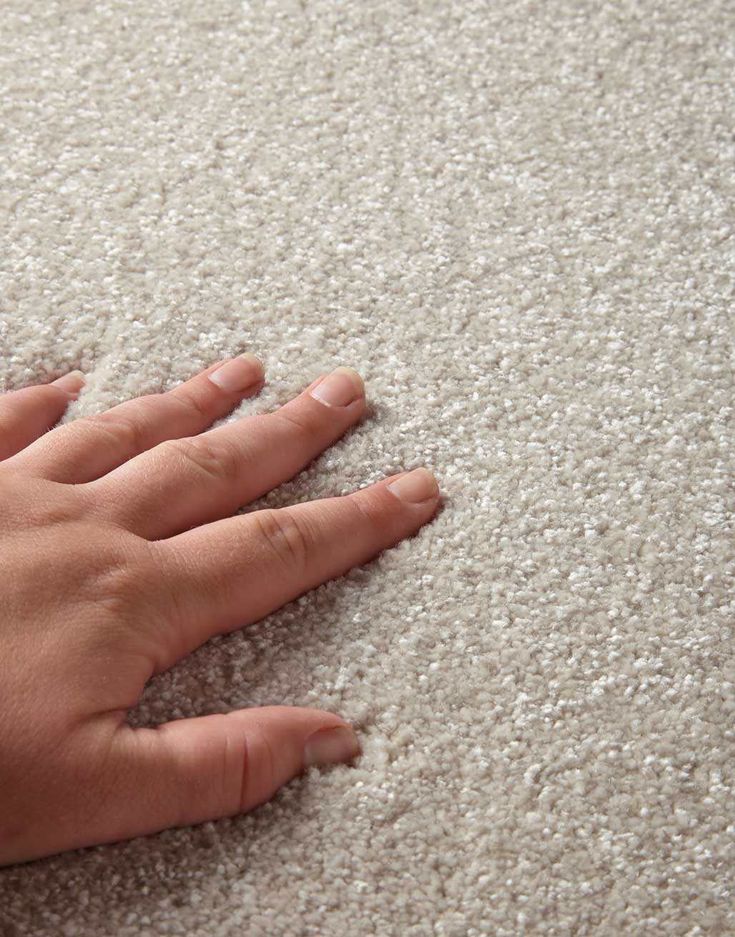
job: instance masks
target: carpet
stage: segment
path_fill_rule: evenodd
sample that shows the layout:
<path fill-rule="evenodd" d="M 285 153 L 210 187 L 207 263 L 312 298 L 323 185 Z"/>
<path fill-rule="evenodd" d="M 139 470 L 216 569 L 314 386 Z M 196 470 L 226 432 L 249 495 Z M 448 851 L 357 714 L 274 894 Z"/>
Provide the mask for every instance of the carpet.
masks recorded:
<path fill-rule="evenodd" d="M 263 501 L 270 506 L 341 493 L 418 464 L 433 467 L 446 494 L 442 511 L 417 537 L 244 631 L 216 640 L 150 684 L 134 718 L 140 724 L 258 704 L 313 705 L 337 711 L 357 725 L 365 752 L 355 767 L 308 773 L 252 815 L 50 858 L 0 872 L 1 937 L 184 935 L 298 937 L 476 937 L 480 935 L 698 935 L 735 933 L 733 791 L 733 468 L 733 260 L 735 9 L 729 0 L 496 0 L 344 0 L 161 0 L 157 3 L 11 0 L 4 4 L 0 56 L 1 271 L 0 372 L 8 389 L 82 368 L 90 383 L 67 420 L 173 385 L 218 358 L 249 349 L 264 359 L 270 383 L 241 413 L 271 410 L 333 365 L 358 367 L 368 386 L 371 416 L 308 469 Z"/>

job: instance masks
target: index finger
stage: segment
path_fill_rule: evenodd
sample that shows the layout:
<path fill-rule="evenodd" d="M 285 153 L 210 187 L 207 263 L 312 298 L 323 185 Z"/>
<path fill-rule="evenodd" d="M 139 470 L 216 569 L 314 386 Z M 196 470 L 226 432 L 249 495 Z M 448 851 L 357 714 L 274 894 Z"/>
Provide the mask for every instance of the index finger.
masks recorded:
<path fill-rule="evenodd" d="M 439 489 L 433 474 L 422 468 L 387 479 L 346 496 L 312 501 L 280 509 L 259 511 L 209 524 L 155 544 L 162 555 L 162 571 L 169 593 L 176 595 L 177 620 L 166 626 L 176 629 L 162 644 L 174 648 L 172 658 L 162 662 L 164 669 L 214 635 L 257 620 L 310 589 L 351 569 L 414 533 L 434 516 L 439 502 Z"/>

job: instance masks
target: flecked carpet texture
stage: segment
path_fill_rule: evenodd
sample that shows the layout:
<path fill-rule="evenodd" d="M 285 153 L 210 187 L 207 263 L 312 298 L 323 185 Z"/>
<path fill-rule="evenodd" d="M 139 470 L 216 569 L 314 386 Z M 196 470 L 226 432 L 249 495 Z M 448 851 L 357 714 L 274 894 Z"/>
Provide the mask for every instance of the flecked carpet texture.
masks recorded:
<path fill-rule="evenodd" d="M 733 663 L 734 495 L 733 363 L 735 7 L 729 0 L 300 1 L 4 2 L 0 82 L 2 188 L 0 363 L 6 389 L 84 369 L 90 384 L 68 419 L 177 383 L 219 357 L 250 349 L 266 361 L 270 384 L 240 412 L 270 411 L 331 365 L 349 364 L 364 373 L 372 405 L 370 418 L 265 503 L 275 505 L 347 491 L 416 464 L 434 467 L 446 496 L 442 514 L 414 539 L 249 629 L 212 642 L 150 685 L 134 719 L 141 724 L 271 702 L 313 705 L 341 712 L 358 726 L 365 752 L 356 767 L 307 774 L 253 815 L 51 858 L 0 872 L 1 937 L 184 935 L 276 937 L 476 937 L 480 935 L 717 935 L 734 933 Z"/>

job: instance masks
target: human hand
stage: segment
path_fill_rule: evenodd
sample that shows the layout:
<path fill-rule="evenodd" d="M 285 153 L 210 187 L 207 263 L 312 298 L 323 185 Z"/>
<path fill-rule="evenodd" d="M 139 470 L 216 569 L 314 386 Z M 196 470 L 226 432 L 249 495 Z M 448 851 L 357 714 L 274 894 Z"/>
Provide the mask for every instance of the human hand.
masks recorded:
<path fill-rule="evenodd" d="M 365 408 L 363 385 L 356 372 L 340 368 L 273 413 L 244 418 L 197 436 L 206 427 L 263 386 L 263 368 L 254 356 L 243 356 L 212 367 L 168 393 L 137 398 L 96 416 L 79 419 L 48 432 L 83 385 L 76 372 L 46 386 L 26 388 L 0 397 L 0 821 L 0 863 L 21 861 L 75 847 L 116 840 L 247 811 L 270 798 L 280 786 L 309 765 L 349 761 L 360 750 L 353 730 L 336 715 L 307 708 L 265 707 L 171 722 L 156 728 L 132 728 L 125 720 L 149 680 L 211 637 L 255 621 L 321 582 L 340 575 L 416 531 L 434 515 L 439 495 L 433 476 L 423 468 L 385 480 L 350 495 L 235 516 L 233 512 L 294 475 L 361 418 Z"/>

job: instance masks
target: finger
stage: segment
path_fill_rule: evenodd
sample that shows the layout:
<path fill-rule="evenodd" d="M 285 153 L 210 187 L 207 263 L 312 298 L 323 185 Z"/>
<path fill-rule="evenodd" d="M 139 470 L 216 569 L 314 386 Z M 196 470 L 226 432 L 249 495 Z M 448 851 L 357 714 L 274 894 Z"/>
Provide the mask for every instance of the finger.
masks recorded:
<path fill-rule="evenodd" d="M 358 374 L 350 369 L 340 367 L 331 374 L 317 381 L 299 396 L 273 413 L 245 418 L 196 437 L 173 440 L 157 447 L 120 467 L 90 486 L 102 513 L 141 536 L 156 539 L 167 537 L 196 525 L 224 517 L 292 477 L 362 417 L 365 410 L 364 386 Z"/>
<path fill-rule="evenodd" d="M 271 798 L 280 787 L 311 765 L 325 765 L 352 760 L 360 751 L 354 731 L 336 715 L 317 710 L 283 707 L 264 707 L 171 722 L 154 729 L 134 729 L 123 725 L 109 766 L 114 773 L 113 800 L 100 815 L 103 826 L 93 834 L 97 842 L 129 838 L 175 826 L 188 825 L 246 812 Z"/>
<path fill-rule="evenodd" d="M 76 399 L 84 383 L 84 377 L 80 371 L 73 371 L 46 385 L 28 387 L 0 396 L 0 460 L 14 455 L 44 434 L 61 418 L 70 402 Z"/>
<path fill-rule="evenodd" d="M 160 669 L 164 669 L 214 635 L 257 620 L 320 583 L 340 575 L 415 532 L 435 514 L 439 499 L 438 486 L 432 474 L 424 468 L 385 480 L 347 496 L 314 501 L 279 509 L 259 511 L 217 522 L 156 544 L 167 594 L 176 595 L 176 614 L 170 616 L 162 642 Z"/>
<path fill-rule="evenodd" d="M 225 415 L 242 399 L 259 391 L 263 381 L 263 365 L 252 355 L 243 355 L 212 367 L 168 392 L 140 397 L 121 404 L 101 414 L 80 419 L 61 427 L 39 440 L 14 458 L 14 466 L 25 472 L 59 482 L 80 483 L 97 478 L 133 457 L 165 440 L 195 434 L 206 428 L 215 420 Z"/>

